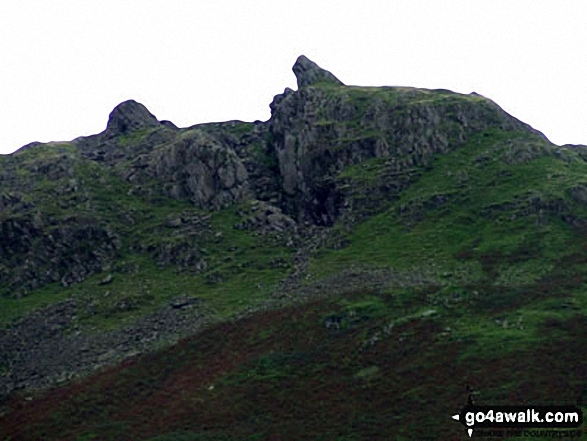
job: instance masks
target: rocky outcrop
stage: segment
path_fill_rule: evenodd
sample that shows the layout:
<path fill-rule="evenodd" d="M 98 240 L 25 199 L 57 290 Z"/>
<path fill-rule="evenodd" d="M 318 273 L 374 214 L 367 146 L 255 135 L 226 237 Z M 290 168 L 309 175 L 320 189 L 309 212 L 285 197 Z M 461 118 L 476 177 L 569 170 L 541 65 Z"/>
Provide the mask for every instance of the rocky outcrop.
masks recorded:
<path fill-rule="evenodd" d="M 113 168 L 118 176 L 134 185 L 132 194 L 152 199 L 163 196 L 175 199 L 189 199 L 197 208 L 219 209 L 239 201 L 251 194 L 249 186 L 247 170 L 241 158 L 233 151 L 237 144 L 243 144 L 242 136 L 234 136 L 230 130 L 217 129 L 214 124 L 202 125 L 203 131 L 197 126 L 186 129 L 179 129 L 169 121 L 158 121 L 142 104 L 129 100 L 119 105 L 111 112 L 106 130 L 100 134 L 76 140 L 76 145 L 87 158 Z M 244 145 L 248 145 L 252 140 L 246 139 Z"/>
<path fill-rule="evenodd" d="M 278 204 L 281 200 L 281 185 L 277 160 L 270 135 L 268 123 L 257 121 L 250 123 L 239 121 L 229 121 L 221 123 L 213 123 L 194 126 L 194 128 L 201 130 L 213 137 L 224 146 L 234 151 L 241 160 L 247 171 L 250 190 L 253 198 L 274 204 Z"/>
<path fill-rule="evenodd" d="M 78 138 L 72 141 L 85 158 L 111 166 L 118 167 L 140 155 L 151 151 L 155 148 L 175 138 L 178 129 L 171 121 L 159 121 L 144 105 L 133 100 L 128 100 L 116 106 L 109 115 L 107 126 L 105 130 L 99 134 Z"/>
<path fill-rule="evenodd" d="M 272 115 L 269 124 L 279 166 L 284 200 L 282 207 L 286 213 L 301 221 L 322 225 L 331 225 L 339 215 L 345 203 L 343 195 L 334 178 L 345 168 L 372 158 L 389 158 L 397 174 L 427 164 L 434 154 L 446 152 L 463 144 L 474 134 L 489 128 L 508 130 L 533 130 L 506 113 L 491 101 L 478 96 L 466 96 L 446 91 L 432 91 L 409 88 L 376 88 L 346 87 L 328 72 L 321 69 L 305 57 L 300 57 L 294 68 L 301 89 L 295 92 L 287 89 L 275 98 L 271 105 Z M 405 168 L 395 169 L 398 164 Z"/>
<path fill-rule="evenodd" d="M 135 131 L 140 129 L 158 127 L 160 123 L 152 113 L 143 105 L 133 100 L 128 100 L 116 106 L 110 114 L 108 120 L 106 131 L 113 134 L 123 134 Z"/>
<path fill-rule="evenodd" d="M 298 86 L 300 88 L 320 83 L 331 83 L 337 85 L 343 85 L 343 83 L 339 80 L 330 72 L 324 69 L 320 68 L 317 64 L 310 60 L 305 55 L 300 55 L 293 66 L 293 71 L 296 77 Z"/>
<path fill-rule="evenodd" d="M 182 134 L 171 144 L 147 154 L 137 157 L 132 163 L 132 170 L 127 176 L 127 180 L 134 183 L 143 183 L 147 179 L 156 179 L 166 196 L 176 199 L 189 199 L 197 208 L 219 209 L 230 205 L 245 198 L 249 193 L 247 172 L 242 162 L 234 151 L 225 147 L 203 132 L 198 130 L 193 130 Z"/>

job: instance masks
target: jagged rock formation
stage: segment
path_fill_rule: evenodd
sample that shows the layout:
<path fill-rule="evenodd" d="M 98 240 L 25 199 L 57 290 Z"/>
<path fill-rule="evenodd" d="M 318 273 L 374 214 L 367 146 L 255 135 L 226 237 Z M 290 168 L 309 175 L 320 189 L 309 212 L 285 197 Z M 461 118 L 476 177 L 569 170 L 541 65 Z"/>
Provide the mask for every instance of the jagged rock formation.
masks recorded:
<path fill-rule="evenodd" d="M 78 301 L 78 312 L 90 321 L 101 310 L 105 317 L 154 309 L 157 298 L 149 290 L 175 288 L 175 277 L 199 277 L 195 290 L 218 289 L 209 299 L 224 295 L 222 282 L 230 280 L 228 295 L 245 288 L 252 299 L 267 294 L 269 283 L 291 293 L 300 291 L 308 272 L 310 257 L 321 249 L 340 250 L 350 243 L 344 233 L 371 216 L 388 210 L 401 194 L 431 168 L 437 156 L 454 152 L 474 138 L 492 130 L 516 133 L 503 147 L 502 162 L 515 166 L 551 154 L 552 149 L 543 136 L 478 94 L 460 95 L 449 91 L 394 87 L 373 88 L 348 86 L 304 56 L 300 56 L 293 67 L 299 88 L 274 96 L 269 121 L 209 123 L 181 129 L 168 121 L 159 121 L 141 104 L 131 100 L 120 104 L 110 113 L 105 131 L 67 143 L 32 144 L 0 160 L 0 295 L 20 298 L 47 286 L 83 286 L 78 295 L 92 298 Z M 492 221 L 513 210 L 523 216 L 550 213 L 573 225 L 578 217 L 569 215 L 573 203 L 585 205 L 587 183 L 577 182 L 567 190 L 569 200 L 533 195 L 512 197 L 510 201 L 479 210 L 479 217 Z M 453 190 L 410 200 L 396 208 L 399 224 L 408 229 L 424 219 L 427 213 L 454 203 L 458 198 Z M 59 332 L 48 335 L 52 349 L 70 343 L 67 354 L 78 354 L 81 339 L 72 337 L 62 341 L 60 332 L 74 325 L 72 302 L 57 311 Z M 35 354 L 44 354 L 43 341 L 35 341 L 34 350 L 25 357 L 31 372 L 35 370 Z M 147 318 L 145 336 L 152 326 L 171 326 L 166 321 L 178 318 L 167 306 L 160 325 Z M 9 351 L 15 358 L 20 330 L 14 328 L 2 337 L 10 340 Z M 131 351 L 128 342 L 118 333 L 114 341 L 124 340 L 120 353 L 106 356 L 110 362 Z M 55 310 L 48 308 L 34 323 L 52 323 Z M 118 279 L 134 276 L 139 288 L 116 284 Z M 193 296 L 190 283 L 182 279 L 181 299 Z M 83 356 L 86 363 L 93 363 L 101 356 L 95 351 Z M 163 275 L 151 282 L 152 271 L 174 270 Z M 475 159 L 475 166 L 486 164 L 486 152 Z M 92 339 L 92 347 L 104 352 L 105 345 Z M 4 364 L 18 366 L 13 360 L 0 360 L 0 374 Z M 29 385 L 31 379 L 16 375 L 20 384 Z M 468 178 L 464 173 L 455 179 L 466 184 Z M 20 323 L 29 335 L 30 328 L 25 320 Z M 181 332 L 193 329 L 189 320 Z M 158 338 L 144 338 L 155 345 Z M 88 368 L 77 364 L 71 370 Z"/>
<path fill-rule="evenodd" d="M 296 76 L 298 88 L 313 85 L 320 83 L 329 83 L 337 85 L 343 85 L 343 83 L 339 80 L 330 72 L 321 68 L 315 63 L 302 54 L 296 61 L 293 67 L 293 71 Z"/>
<path fill-rule="evenodd" d="M 267 206 L 268 219 L 279 219 L 280 229 L 291 230 L 291 223 L 329 226 L 345 213 L 350 220 L 382 209 L 417 177 L 419 168 L 428 164 L 433 155 L 457 148 L 474 134 L 491 127 L 507 130 L 533 130 L 479 95 L 465 96 L 446 91 L 431 91 L 408 88 L 366 88 L 345 86 L 333 75 L 302 55 L 292 67 L 300 90 L 287 89 L 271 102 L 271 119 L 267 122 L 245 123 L 236 121 L 179 129 L 170 122 L 159 122 L 144 105 L 132 100 L 121 103 L 111 112 L 104 132 L 50 147 L 45 155 L 34 155 L 46 148 L 41 145 L 29 145 L 5 160 L 0 170 L 0 181 L 3 187 L 0 203 L 5 213 L 1 231 L 0 270 L 3 288 L 17 296 L 56 280 L 66 287 L 106 268 L 115 259 L 119 246 L 118 233 L 101 214 L 100 208 L 84 180 L 89 170 L 104 183 L 116 177 L 129 185 L 128 194 L 153 202 L 162 197 L 190 201 L 197 209 L 218 210 L 246 201 L 257 199 Z M 39 186 L 38 176 L 43 177 L 48 192 L 67 216 L 48 217 L 36 208 L 36 197 L 24 197 L 20 192 L 31 192 Z M 358 164 L 377 158 L 385 161 L 378 169 L 370 186 L 357 187 L 342 172 Z M 204 266 L 201 256 L 184 250 L 180 260 Z M 157 260 L 162 264 L 173 261 L 172 253 L 160 252 Z M 273 220 L 261 220 L 257 226 L 262 231 L 277 224 Z M 71 216 L 83 206 L 90 212 L 83 216 Z M 241 222 L 241 226 L 257 225 L 249 220 Z M 179 244 L 171 249 L 183 249 Z"/>
<path fill-rule="evenodd" d="M 293 68 L 301 89 L 295 92 L 289 89 L 275 98 L 271 105 L 272 115 L 269 123 L 281 174 L 284 203 L 282 208 L 297 219 L 323 225 L 332 225 L 344 204 L 344 196 L 333 179 L 342 169 L 372 158 L 389 158 L 391 173 L 400 174 L 427 163 L 432 155 L 454 149 L 468 140 L 471 135 L 491 127 L 507 130 L 533 130 L 526 125 L 507 114 L 491 101 L 481 97 L 466 97 L 446 91 L 430 91 L 408 88 L 370 89 L 357 87 L 342 87 L 340 81 L 304 57 L 300 57 Z M 399 183 L 397 190 L 403 189 L 408 182 Z"/>
<path fill-rule="evenodd" d="M 489 128 L 532 131 L 529 127 L 507 114 L 492 102 L 476 94 L 465 96 L 446 91 L 432 91 L 409 88 L 368 88 L 344 86 L 335 76 L 302 55 L 292 67 L 300 90 L 287 89 L 270 103 L 272 114 L 268 122 L 245 123 L 236 121 L 179 129 L 170 122 L 159 122 L 144 105 L 132 100 L 121 103 L 110 113 L 105 131 L 99 134 L 52 146 L 32 145 L 5 159 L 0 171 L 3 192 L 0 203 L 5 213 L 1 231 L 0 270 L 4 289 L 19 295 L 56 280 L 66 287 L 104 269 L 115 259 L 119 246 L 118 233 L 104 216 L 86 177 L 94 176 L 103 184 L 120 178 L 130 196 L 150 201 L 166 198 L 190 201 L 197 209 L 220 210 L 238 203 L 257 199 L 267 206 L 268 219 L 279 219 L 280 228 L 290 230 L 290 223 L 329 226 L 343 215 L 350 221 L 381 210 L 414 180 L 435 154 L 458 148 L 474 134 Z M 354 166 L 373 159 L 382 159 L 370 184 L 357 187 L 346 173 Z M 52 196 L 66 215 L 49 217 L 35 206 L 46 195 Z M 44 195 L 24 197 L 21 192 L 30 192 L 39 187 L 39 175 L 46 181 Z M 201 256 L 183 250 L 181 262 L 202 262 Z M 162 253 L 162 264 L 173 261 L 171 253 Z M 86 215 L 72 216 L 83 207 Z M 261 220 L 257 228 L 266 229 L 266 222 Z M 244 220 L 240 225 L 256 225 Z M 47 154 L 34 154 L 46 148 Z M 178 244 L 171 249 L 183 249 Z"/>

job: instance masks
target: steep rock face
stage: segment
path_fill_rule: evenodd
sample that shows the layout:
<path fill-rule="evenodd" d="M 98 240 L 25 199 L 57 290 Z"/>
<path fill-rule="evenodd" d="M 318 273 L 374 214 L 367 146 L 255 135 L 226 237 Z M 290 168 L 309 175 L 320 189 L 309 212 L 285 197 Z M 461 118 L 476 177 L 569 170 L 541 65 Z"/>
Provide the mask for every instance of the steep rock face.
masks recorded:
<path fill-rule="evenodd" d="M 247 171 L 242 162 L 235 153 L 201 131 L 195 130 L 181 134 L 172 144 L 138 157 L 131 163 L 135 171 L 126 178 L 132 182 L 142 183 L 145 177 L 155 179 L 162 185 L 163 191 L 168 197 L 179 199 L 188 199 L 193 202 L 196 207 L 214 209 L 225 207 L 245 198 L 249 194 L 248 187 Z"/>
<path fill-rule="evenodd" d="M 286 89 L 283 94 L 276 96 L 271 106 L 272 116 L 269 123 L 281 174 L 285 211 L 297 219 L 323 225 L 332 225 L 344 203 L 342 192 L 337 189 L 334 177 L 348 166 L 373 158 L 383 157 L 397 160 L 395 166 L 403 169 L 427 164 L 434 154 L 448 151 L 467 141 L 472 134 L 490 128 L 509 130 L 532 130 L 528 126 L 507 114 L 491 101 L 476 95 L 465 96 L 446 91 L 432 91 L 408 88 L 370 88 L 341 86 L 340 82 L 305 58 L 294 66 L 300 89 L 296 92 Z"/>
<path fill-rule="evenodd" d="M 268 123 L 257 121 L 250 123 L 239 121 L 230 121 L 219 123 L 202 124 L 193 127 L 205 132 L 227 148 L 234 151 L 240 159 L 247 170 L 249 185 L 253 198 L 274 204 L 278 204 L 281 199 L 281 182 L 277 158 L 271 140 Z"/>

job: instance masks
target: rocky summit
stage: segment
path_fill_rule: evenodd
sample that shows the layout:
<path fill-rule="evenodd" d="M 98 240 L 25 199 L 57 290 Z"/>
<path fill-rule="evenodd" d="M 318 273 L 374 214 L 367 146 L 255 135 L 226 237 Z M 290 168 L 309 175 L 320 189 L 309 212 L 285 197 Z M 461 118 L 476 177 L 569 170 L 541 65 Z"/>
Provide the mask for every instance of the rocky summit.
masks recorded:
<path fill-rule="evenodd" d="M 293 71 L 297 80 L 298 88 L 301 88 L 305 86 L 310 86 L 319 83 L 330 83 L 338 85 L 343 85 L 343 83 L 339 80 L 330 72 L 321 68 L 315 63 L 302 54 L 296 61 L 293 67 Z"/>
<path fill-rule="evenodd" d="M 340 439 L 462 439 L 463 427 L 449 418 L 470 400 L 487 405 L 564 404 L 586 408 L 587 366 L 584 351 L 586 297 L 587 146 L 553 146 L 544 135 L 480 95 L 418 88 L 348 86 L 302 54 L 293 66 L 299 90 L 286 89 L 271 101 L 269 121 L 205 123 L 183 128 L 156 118 L 144 105 L 130 99 L 113 108 L 103 132 L 67 142 L 32 143 L 0 159 L 0 433 L 3 439 L 147 439 L 151 440 Z"/>
<path fill-rule="evenodd" d="M 116 135 L 119 135 L 145 128 L 154 127 L 158 126 L 160 124 L 154 115 L 151 114 L 145 106 L 133 100 L 128 100 L 115 107 L 109 116 L 106 130 Z"/>

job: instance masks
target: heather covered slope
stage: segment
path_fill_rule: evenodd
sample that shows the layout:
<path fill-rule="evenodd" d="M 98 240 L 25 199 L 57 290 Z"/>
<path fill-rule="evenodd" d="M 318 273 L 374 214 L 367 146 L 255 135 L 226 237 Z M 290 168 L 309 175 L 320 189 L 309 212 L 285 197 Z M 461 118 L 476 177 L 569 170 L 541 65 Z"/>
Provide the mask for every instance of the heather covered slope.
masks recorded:
<path fill-rule="evenodd" d="M 447 417 L 464 404 L 466 383 L 480 390 L 479 400 L 499 404 L 537 403 L 570 404 L 587 400 L 585 337 L 586 290 L 587 150 L 582 146 L 555 147 L 544 136 L 479 95 L 399 87 L 370 88 L 345 85 L 303 56 L 293 66 L 300 89 L 275 96 L 269 122 L 204 124 L 182 129 L 156 118 L 142 105 L 131 100 L 114 108 L 104 133 L 67 142 L 30 146 L 0 160 L 0 321 L 0 386 L 5 398 L 0 427 L 16 439 L 237 439 L 393 439 L 462 439 L 463 429 Z M 32 392 L 102 368 L 106 371 L 50 392 Z"/>
<path fill-rule="evenodd" d="M 11 413 L 0 418 L 0 429 L 11 439 L 110 440 L 125 439 L 174 440 L 238 440 L 271 439 L 302 440 L 366 440 L 373 439 L 453 440 L 468 439 L 462 427 L 449 418 L 467 402 L 467 384 L 478 390 L 477 401 L 496 404 L 573 403 L 585 399 L 584 335 L 587 330 L 584 318 L 562 310 L 544 323 L 501 325 L 479 312 L 468 318 L 487 323 L 484 335 L 459 330 L 459 312 L 442 308 L 421 309 L 440 288 L 429 287 L 416 290 L 392 290 L 380 293 L 364 291 L 277 311 L 256 313 L 247 318 L 214 326 L 165 350 L 124 363 L 85 380 L 32 398 L 17 398 L 10 402 Z M 340 329 L 326 328 L 325 323 L 334 316 L 343 317 Z"/>

